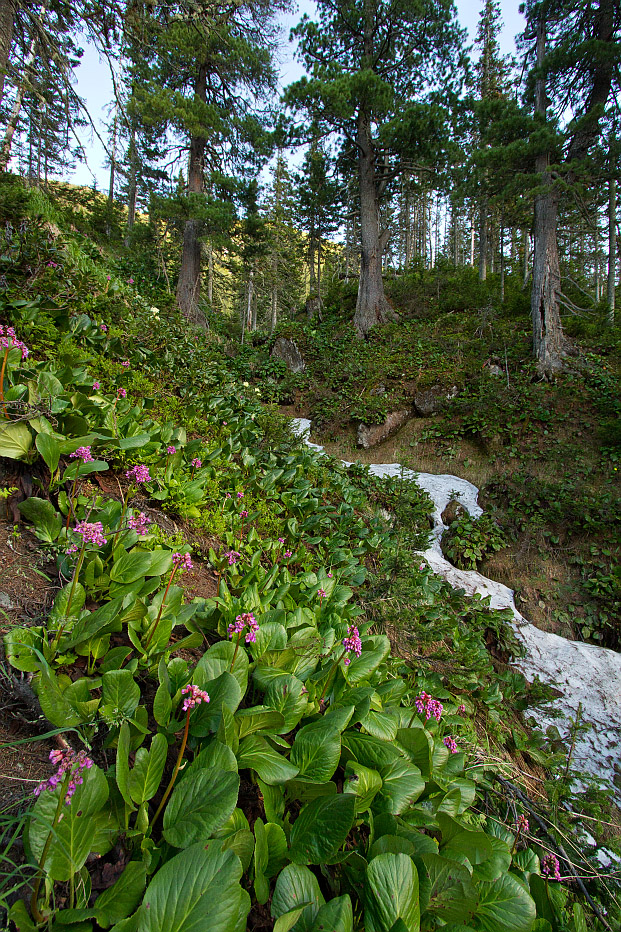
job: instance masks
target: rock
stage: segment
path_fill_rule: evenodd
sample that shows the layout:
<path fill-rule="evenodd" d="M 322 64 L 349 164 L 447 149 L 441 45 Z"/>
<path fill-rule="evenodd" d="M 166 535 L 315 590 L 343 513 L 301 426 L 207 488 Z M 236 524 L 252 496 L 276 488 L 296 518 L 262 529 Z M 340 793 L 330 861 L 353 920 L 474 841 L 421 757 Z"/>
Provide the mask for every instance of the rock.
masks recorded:
<path fill-rule="evenodd" d="M 277 359 L 284 361 L 288 369 L 294 373 L 303 371 L 306 367 L 305 362 L 297 345 L 293 340 L 283 337 L 279 337 L 276 341 L 271 353 L 271 357 Z"/>
<path fill-rule="evenodd" d="M 382 424 L 369 426 L 362 424 L 359 425 L 357 439 L 358 445 L 366 449 L 373 447 L 383 442 L 391 436 L 412 418 L 412 410 L 409 408 L 390 413 Z"/>
<path fill-rule="evenodd" d="M 386 390 L 385 384 L 381 381 L 378 385 L 371 389 L 370 394 L 377 396 L 385 394 Z"/>
<path fill-rule="evenodd" d="M 13 610 L 16 607 L 10 598 L 7 593 L 0 591 L 0 609 L 7 611 Z"/>
<path fill-rule="evenodd" d="M 440 386 L 434 386 L 429 389 L 416 393 L 414 397 L 414 405 L 417 415 L 421 417 L 428 417 L 436 413 L 442 408 L 445 403 L 453 398 L 457 395 L 458 391 L 456 386 L 448 390 Z"/>
<path fill-rule="evenodd" d="M 491 364 L 486 367 L 488 373 L 493 376 L 500 377 L 504 376 L 504 370 L 499 366 L 495 364 Z"/>
<path fill-rule="evenodd" d="M 453 498 L 447 505 L 442 512 L 441 517 L 442 522 L 448 527 L 457 520 L 468 514 L 467 510 L 460 502 Z"/>

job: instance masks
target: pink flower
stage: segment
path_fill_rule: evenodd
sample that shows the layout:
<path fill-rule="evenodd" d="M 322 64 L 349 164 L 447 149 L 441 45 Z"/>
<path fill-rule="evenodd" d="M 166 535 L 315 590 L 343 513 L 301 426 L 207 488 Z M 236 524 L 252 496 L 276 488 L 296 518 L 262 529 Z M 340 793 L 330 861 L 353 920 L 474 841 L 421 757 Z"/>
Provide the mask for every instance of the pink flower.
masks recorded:
<path fill-rule="evenodd" d="M 168 445 L 170 446 L 167 446 L 167 452 L 170 456 L 176 453 L 176 447 L 172 445 Z"/>
<path fill-rule="evenodd" d="M 285 538 L 283 538 L 279 537 L 278 540 L 279 543 L 284 544 L 285 542 Z"/>
<path fill-rule="evenodd" d="M 16 338 L 14 327 L 7 327 L 6 329 L 0 324 L 0 346 L 6 350 L 17 348 L 21 350 L 22 359 L 28 358 L 29 351 L 24 343 Z"/>
<path fill-rule="evenodd" d="M 50 260 L 47 264 L 47 267 L 53 268 L 57 268 L 59 264 Z"/>
<path fill-rule="evenodd" d="M 125 398 L 126 398 L 127 394 L 127 392 L 125 388 L 119 388 L 117 393 L 118 397 Z"/>
<path fill-rule="evenodd" d="M 69 805 L 77 786 L 83 783 L 82 771 L 93 767 L 93 761 L 87 756 L 85 751 L 76 752 L 71 749 L 52 750 L 48 756 L 52 764 L 58 768 L 56 773 L 51 776 L 48 780 L 41 783 L 34 789 L 34 795 L 38 796 L 46 790 L 54 790 L 58 784 L 62 782 L 67 774 L 71 775 L 65 798 L 65 804 Z"/>
<path fill-rule="evenodd" d="M 191 466 L 196 469 L 201 468 L 202 464 L 202 461 L 198 458 L 193 458 L 191 462 Z"/>
<path fill-rule="evenodd" d="M 173 566 L 175 569 L 182 568 L 189 570 L 193 568 L 193 564 L 189 553 L 182 554 L 180 553 L 173 553 L 172 558 Z"/>
<path fill-rule="evenodd" d="M 542 874 L 547 877 L 550 877 L 557 881 L 561 881 L 560 869 L 560 865 L 557 857 L 552 854 L 546 854 L 543 858 L 541 863 L 542 869 Z"/>
<path fill-rule="evenodd" d="M 442 703 L 434 699 L 424 691 L 422 691 L 419 697 L 416 698 L 415 703 L 417 710 L 420 714 L 425 714 L 425 720 L 428 720 L 432 715 L 439 723 L 443 709 Z"/>
<path fill-rule="evenodd" d="M 69 554 L 72 553 L 77 552 L 78 548 L 76 544 L 73 544 L 66 548 L 65 553 Z"/>
<path fill-rule="evenodd" d="M 128 280 L 129 285 L 134 283 L 134 279 L 130 277 Z"/>
<path fill-rule="evenodd" d="M 108 281 L 112 280 L 111 279 L 111 276 L 109 275 L 106 276 Z"/>
<path fill-rule="evenodd" d="M 244 497 L 244 492 L 242 491 L 238 491 L 237 494 L 237 498 L 239 499 L 243 499 Z"/>
<path fill-rule="evenodd" d="M 256 634 L 259 628 L 253 613 L 245 613 L 237 615 L 234 623 L 229 624 L 228 629 L 228 635 L 231 640 L 236 633 L 239 637 L 246 627 L 249 629 L 245 639 L 245 643 L 252 643 L 256 642 Z"/>
<path fill-rule="evenodd" d="M 237 563 L 241 556 L 239 552 L 232 550 L 231 551 L 224 553 L 224 558 L 228 558 L 228 562 L 229 566 L 235 565 Z"/>
<path fill-rule="evenodd" d="M 132 479 L 138 484 L 144 483 L 152 481 L 149 471 L 149 467 L 141 464 L 140 464 L 133 467 L 125 473 L 125 477 Z"/>
<path fill-rule="evenodd" d="M 100 389 L 100 383 L 97 381 L 96 380 L 93 384 L 92 389 L 94 391 L 96 391 Z"/>
<path fill-rule="evenodd" d="M 326 592 L 323 588 L 319 588 L 317 594 L 321 600 L 322 599 L 325 598 L 327 593 Z"/>
<path fill-rule="evenodd" d="M 202 703 L 210 703 L 210 698 L 208 693 L 202 690 L 197 685 L 189 684 L 182 688 L 181 693 L 186 696 L 186 698 L 183 703 L 183 711 L 187 711 Z"/>
<path fill-rule="evenodd" d="M 81 459 L 83 463 L 92 462 L 94 461 L 91 452 L 91 446 L 81 446 L 71 453 L 69 455 L 70 458 L 77 458 Z"/>
<path fill-rule="evenodd" d="M 284 552 L 284 558 L 288 559 L 289 558 L 292 556 L 292 551 L 288 550 Z"/>
<path fill-rule="evenodd" d="M 75 532 L 81 535 L 85 543 L 92 543 L 99 547 L 106 544 L 107 540 L 103 535 L 103 526 L 101 522 L 90 523 L 85 521 L 80 521 L 74 528 Z"/>
<path fill-rule="evenodd" d="M 129 516 L 128 523 L 129 528 L 135 530 L 139 536 L 145 536 L 147 532 L 147 528 L 150 523 L 152 523 L 150 518 L 146 516 L 143 512 L 136 516 Z"/>
<path fill-rule="evenodd" d="M 516 826 L 518 833 L 525 832 L 529 831 L 529 822 L 524 814 L 520 814 L 516 822 Z"/>
<path fill-rule="evenodd" d="M 100 326 L 101 331 L 105 333 L 108 329 L 106 324 L 104 323 L 103 322 Z"/>
<path fill-rule="evenodd" d="M 240 512 L 240 516 L 241 518 L 245 518 L 248 517 L 248 513 L 249 514 L 247 510 L 243 510 L 241 511 Z"/>
<path fill-rule="evenodd" d="M 332 572 L 328 572 L 327 575 L 327 577 L 331 579 L 332 577 L 333 579 L 333 574 Z"/>
<path fill-rule="evenodd" d="M 466 714 L 466 708 L 465 704 L 461 703 L 458 707 L 457 711 L 459 715 L 465 716 Z"/>
<path fill-rule="evenodd" d="M 362 645 L 357 626 L 348 626 L 348 636 L 343 639 L 343 645 L 348 655 L 351 651 L 358 657 L 361 657 Z M 348 656 L 344 659 L 344 663 L 347 667 L 352 659 Z"/>
<path fill-rule="evenodd" d="M 454 739 L 450 736 L 446 736 L 443 740 L 444 745 L 446 746 L 451 753 L 457 753 L 459 749 Z"/>
<path fill-rule="evenodd" d="M 124 368 L 128 368 L 130 364 L 128 360 L 124 360 L 126 361 L 121 362 L 121 366 Z"/>

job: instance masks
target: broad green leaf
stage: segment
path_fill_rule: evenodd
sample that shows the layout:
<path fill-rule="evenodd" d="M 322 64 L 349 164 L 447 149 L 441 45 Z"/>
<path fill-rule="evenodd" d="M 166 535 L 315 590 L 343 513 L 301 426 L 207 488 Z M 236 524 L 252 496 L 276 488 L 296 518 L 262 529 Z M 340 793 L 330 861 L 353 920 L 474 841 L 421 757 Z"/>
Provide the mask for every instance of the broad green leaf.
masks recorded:
<path fill-rule="evenodd" d="M 128 584 L 148 575 L 152 564 L 152 554 L 148 552 L 143 552 L 134 550 L 129 553 L 124 553 L 119 559 L 114 562 L 110 572 L 110 579 L 114 582 L 122 584 Z"/>
<path fill-rule="evenodd" d="M 497 837 L 486 835 L 492 847 L 492 853 L 491 857 L 478 864 L 474 868 L 473 876 L 475 880 L 495 881 L 504 873 L 509 870 L 512 861 L 511 850 L 506 842 Z"/>
<path fill-rule="evenodd" d="M 301 908 L 307 902 L 294 925 L 288 927 L 291 932 L 310 932 L 319 909 L 325 902 L 315 875 L 306 867 L 295 864 L 288 864 L 278 876 L 271 904 L 271 915 L 276 920 L 288 913 Z"/>
<path fill-rule="evenodd" d="M 360 764 L 352 760 L 346 764 L 343 792 L 355 795 L 356 799 L 356 813 L 364 812 L 368 809 L 382 786 L 382 780 L 378 771 Z"/>
<path fill-rule="evenodd" d="M 38 678 L 32 681 L 43 712 L 47 719 L 54 725 L 61 728 L 68 728 L 80 724 L 84 720 L 82 715 L 77 712 L 69 700 L 65 698 L 59 677 L 49 668 L 45 667 Z"/>
<path fill-rule="evenodd" d="M 40 660 L 34 650 L 42 651 L 43 645 L 43 628 L 38 627 L 26 628 L 15 627 L 10 629 L 3 639 L 7 658 L 13 667 L 24 672 L 36 672 L 40 666 Z"/>
<path fill-rule="evenodd" d="M 201 677 L 194 676 L 193 681 L 207 691 L 211 702 L 201 704 L 192 714 L 190 720 L 190 734 L 197 737 L 203 737 L 218 731 L 222 718 L 222 709 L 225 705 L 230 711 L 234 711 L 240 703 L 242 696 L 239 684 L 235 677 L 226 671 L 224 671 L 212 681 L 203 682 Z"/>
<path fill-rule="evenodd" d="M 51 543 L 58 538 L 63 524 L 62 517 L 56 510 L 50 501 L 32 497 L 18 504 L 18 508 L 23 515 L 34 524 L 36 537 L 47 543 Z"/>
<path fill-rule="evenodd" d="M 355 657 L 348 666 L 344 668 L 346 681 L 353 685 L 361 682 L 370 676 L 390 653 L 390 641 L 385 635 L 378 635 L 363 639 L 361 657 Z"/>
<path fill-rule="evenodd" d="M 284 723 L 280 733 L 286 734 L 294 728 L 299 722 L 307 708 L 308 704 L 307 696 L 302 692 L 304 688 L 303 683 L 292 673 L 279 676 L 269 684 L 264 699 L 265 705 L 277 710 L 284 716 Z"/>
<path fill-rule="evenodd" d="M 33 438 L 30 429 L 22 422 L 16 422 L 6 423 L 0 425 L 0 457 L 6 457 L 12 459 L 26 459 L 29 452 L 32 446 Z"/>
<path fill-rule="evenodd" d="M 365 716 L 361 718 L 360 723 L 366 732 L 382 740 L 392 742 L 396 737 L 398 726 L 398 720 L 395 713 L 383 711 L 376 711 L 371 709 Z"/>
<path fill-rule="evenodd" d="M 320 908 L 318 912 L 310 932 L 353 932 L 353 913 L 351 901 L 349 895 L 346 895 L 334 898 Z"/>
<path fill-rule="evenodd" d="M 208 746 L 203 749 L 194 759 L 189 766 L 185 767 L 178 779 L 185 779 L 192 772 L 199 769 L 216 769 L 233 772 L 237 773 L 238 767 L 237 760 L 231 748 L 223 744 L 218 739 L 213 739 Z"/>
<path fill-rule="evenodd" d="M 255 706 L 250 708 L 239 710 L 234 716 L 238 731 L 238 736 L 240 740 L 247 736 L 261 731 L 273 733 L 277 733 L 284 728 L 284 717 L 280 712 L 266 706 Z"/>
<path fill-rule="evenodd" d="M 492 839 L 483 832 L 463 830 L 452 837 L 448 843 L 441 845 L 440 852 L 443 857 L 455 859 L 455 855 L 465 855 L 473 865 L 482 863 L 493 856 Z"/>
<path fill-rule="evenodd" d="M 163 827 L 164 838 L 175 847 L 186 847 L 196 842 L 205 842 L 228 818 L 236 806 L 239 787 L 239 775 L 229 771 L 199 769 L 190 774 L 175 787 L 164 812 Z"/>
<path fill-rule="evenodd" d="M 425 783 L 417 767 L 402 758 L 398 758 L 387 766 L 378 768 L 382 781 L 382 786 L 373 802 L 373 811 L 378 813 L 387 812 L 398 815 L 408 810 L 417 800 L 425 788 Z"/>
<path fill-rule="evenodd" d="M 146 868 L 143 862 L 133 861 L 126 866 L 118 880 L 110 887 L 101 893 L 95 902 L 94 908 L 95 916 L 99 925 L 105 928 L 129 916 L 139 904 L 146 885 Z"/>
<path fill-rule="evenodd" d="M 501 929 L 505 932 L 529 932 L 536 917 L 535 902 L 520 881 L 507 872 L 492 882 L 479 882 L 477 886 L 479 901 L 475 913 L 476 926 L 483 932 L 496 932 Z"/>
<path fill-rule="evenodd" d="M 165 863 L 155 875 L 148 887 L 140 911 L 139 932 L 236 932 L 241 922 L 244 929 L 251 903 L 239 884 L 242 873 L 242 865 L 237 856 L 230 850 L 221 851 L 221 842 L 215 841 L 208 844 L 203 843 L 192 845 Z"/>
<path fill-rule="evenodd" d="M 409 728 L 405 729 L 399 729 L 397 733 L 397 741 L 400 747 L 403 748 L 409 758 L 420 770 L 423 777 L 427 780 L 431 779 L 432 772 L 433 750 L 434 745 L 433 738 L 424 728 Z"/>
<path fill-rule="evenodd" d="M 249 659 L 242 645 L 235 656 L 235 645 L 230 641 L 219 641 L 211 647 L 201 658 L 195 668 L 193 682 L 203 688 L 208 682 L 217 678 L 222 672 L 230 672 L 238 681 L 242 697 L 247 690 Z M 235 657 L 234 669 L 230 668 Z"/>
<path fill-rule="evenodd" d="M 321 864 L 337 852 L 344 843 L 353 824 L 355 812 L 355 798 L 348 794 L 339 794 L 334 796 L 326 796 L 320 797 L 307 804 L 301 811 L 292 828 L 290 839 L 290 857 L 293 862 L 299 864 Z"/>
<path fill-rule="evenodd" d="M 52 880 L 66 881 L 83 866 L 89 853 L 94 850 L 93 816 L 105 805 L 108 798 L 108 784 L 102 771 L 97 766 L 83 771 L 83 783 L 78 785 L 69 805 L 63 806 L 63 817 L 54 830 L 44 870 Z M 42 792 L 34 805 L 30 819 L 28 838 L 33 855 L 39 861 L 45 844 L 51 829 L 61 790 L 60 786 L 53 791 Z"/>
<path fill-rule="evenodd" d="M 431 887 L 427 909 L 445 922 L 458 922 L 466 924 L 472 919 L 477 903 L 477 890 L 473 884 L 468 870 L 456 862 L 434 854 L 422 855 L 423 861 Z"/>
<path fill-rule="evenodd" d="M 266 739 L 256 735 L 245 738 L 240 744 L 237 756 L 239 769 L 248 768 L 254 770 L 265 783 L 272 785 L 285 783 L 298 775 L 298 768 L 292 765 L 284 756 L 273 749 Z"/>
<path fill-rule="evenodd" d="M 35 444 L 39 452 L 43 458 L 52 475 L 55 473 L 58 467 L 61 451 L 60 445 L 58 441 L 47 433 L 38 433 L 35 440 Z"/>
<path fill-rule="evenodd" d="M 135 681 L 131 672 L 125 669 L 106 672 L 102 678 L 102 714 L 113 720 L 117 720 L 122 717 L 129 718 L 133 715 L 140 701 L 140 688 Z"/>
<path fill-rule="evenodd" d="M 121 795 L 128 806 L 133 809 L 132 801 L 129 789 L 129 760 L 130 738 L 130 726 L 126 719 L 120 727 L 117 748 L 116 765 L 115 763 L 116 781 Z"/>
<path fill-rule="evenodd" d="M 417 873 L 411 858 L 404 854 L 394 854 L 388 853 L 380 855 L 371 861 L 367 870 L 367 887 L 365 893 L 365 932 L 389 932 L 400 918 L 408 932 L 420 932 L 420 910 Z"/>
<path fill-rule="evenodd" d="M 339 731 L 330 727 L 324 727 L 322 722 L 322 727 L 317 727 L 314 723 L 302 728 L 297 732 L 291 751 L 290 759 L 292 764 L 299 769 L 299 778 L 309 782 L 324 783 L 331 779 L 338 765 L 341 751 L 341 741 Z"/>
<path fill-rule="evenodd" d="M 130 795 L 135 803 L 141 804 L 153 798 L 160 785 L 166 761 L 168 750 L 168 743 L 163 734 L 155 734 L 152 739 L 149 752 L 144 748 L 139 748 L 136 754 L 134 768 L 130 771 L 128 784 Z"/>
<path fill-rule="evenodd" d="M 403 760 L 400 753 L 399 749 L 392 744 L 380 740 L 370 735 L 363 734 L 357 731 L 347 731 L 342 734 L 342 745 L 349 750 L 354 759 L 363 765 L 379 771 L 397 760 Z"/>

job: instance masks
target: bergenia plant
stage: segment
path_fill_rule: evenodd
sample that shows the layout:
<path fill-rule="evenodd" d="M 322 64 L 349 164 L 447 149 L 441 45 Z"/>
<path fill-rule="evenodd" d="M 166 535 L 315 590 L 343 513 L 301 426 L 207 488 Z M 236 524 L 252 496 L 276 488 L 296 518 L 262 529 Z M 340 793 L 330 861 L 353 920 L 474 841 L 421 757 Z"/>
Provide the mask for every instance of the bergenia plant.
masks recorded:
<path fill-rule="evenodd" d="M 0 402 L 5 417 L 8 418 L 8 414 L 4 398 L 4 379 L 10 352 L 14 349 L 19 349 L 21 352 L 21 361 L 29 356 L 29 351 L 25 344 L 16 337 L 14 328 L 10 327 L 4 327 L 0 324 L 0 348 L 4 349 L 1 367 L 0 368 Z"/>

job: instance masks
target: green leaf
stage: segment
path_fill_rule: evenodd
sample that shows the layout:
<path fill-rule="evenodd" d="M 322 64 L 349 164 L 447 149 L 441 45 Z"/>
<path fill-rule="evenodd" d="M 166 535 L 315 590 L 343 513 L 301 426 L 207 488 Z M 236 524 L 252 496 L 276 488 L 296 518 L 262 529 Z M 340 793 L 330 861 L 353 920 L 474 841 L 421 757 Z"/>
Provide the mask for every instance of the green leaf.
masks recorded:
<path fill-rule="evenodd" d="M 208 682 L 217 678 L 222 672 L 231 672 L 238 682 L 243 697 L 247 688 L 249 662 L 248 657 L 242 646 L 238 650 L 233 669 L 231 667 L 235 653 L 235 645 L 230 641 L 220 641 L 213 645 L 201 658 L 195 668 L 193 682 L 204 689 Z"/>
<path fill-rule="evenodd" d="M 384 634 L 363 639 L 361 656 L 353 659 L 345 669 L 345 677 L 348 683 L 353 685 L 361 682 L 370 676 L 390 653 L 390 641 Z"/>
<path fill-rule="evenodd" d="M 175 847 L 186 847 L 196 842 L 205 842 L 229 817 L 236 806 L 240 780 L 238 774 L 230 771 L 199 769 L 190 774 L 176 786 L 166 807 L 163 822 L 163 834 L 166 840 Z"/>
<path fill-rule="evenodd" d="M 411 858 L 404 854 L 381 854 L 372 860 L 367 869 L 367 887 L 365 899 L 365 932 L 389 932 L 400 918 L 408 932 L 420 932 L 420 910 L 418 884 L 418 876 Z"/>
<path fill-rule="evenodd" d="M 166 761 L 168 750 L 168 743 L 163 734 L 156 734 L 152 739 L 149 752 L 144 748 L 139 748 L 136 754 L 135 764 L 129 775 L 128 787 L 130 795 L 135 803 L 141 804 L 153 798 L 160 785 Z"/>
<path fill-rule="evenodd" d="M 302 681 L 292 674 L 286 674 L 280 676 L 269 684 L 264 699 L 266 705 L 279 711 L 284 717 L 284 725 L 279 733 L 285 734 L 293 730 L 299 722 L 307 708 L 308 704 L 307 696 L 302 691 L 304 687 Z"/>
<path fill-rule="evenodd" d="M 373 811 L 378 813 L 387 812 L 398 815 L 408 810 L 417 800 L 425 788 L 425 783 L 417 767 L 402 758 L 398 758 L 387 766 L 378 768 L 382 781 L 382 786 L 373 803 Z"/>
<path fill-rule="evenodd" d="M 126 669 L 107 671 L 102 678 L 102 713 L 105 709 L 106 716 L 115 720 L 120 716 L 130 718 L 134 713 L 140 701 L 140 688 L 135 681 L 131 672 Z"/>
<path fill-rule="evenodd" d="M 51 669 L 45 666 L 37 680 L 33 682 L 42 710 L 48 721 L 60 728 L 64 727 L 68 728 L 82 723 L 83 717 L 65 697 L 58 678 Z"/>
<path fill-rule="evenodd" d="M 132 861 L 127 865 L 119 878 L 114 884 L 99 895 L 94 905 L 95 917 L 99 925 L 105 928 L 129 916 L 139 904 L 146 884 L 146 868 L 143 862 Z"/>
<path fill-rule="evenodd" d="M 158 575 L 149 573 L 152 563 L 152 553 L 144 552 L 134 550 L 129 553 L 124 553 L 119 559 L 115 561 L 110 571 L 110 579 L 114 582 L 125 585 L 134 582 L 140 578 L 149 575 Z"/>
<path fill-rule="evenodd" d="M 52 475 L 55 473 L 58 467 L 61 451 L 60 445 L 58 441 L 47 433 L 38 433 L 35 440 L 35 444 L 37 449 L 43 458 Z"/>
<path fill-rule="evenodd" d="M 237 756 L 239 769 L 248 768 L 254 770 L 265 783 L 272 785 L 285 783 L 298 775 L 298 768 L 289 763 L 284 756 L 275 751 L 265 738 L 254 735 L 246 738 L 240 744 Z"/>
<path fill-rule="evenodd" d="M 140 912 L 139 932 L 235 932 L 244 927 L 251 903 L 239 884 L 242 873 L 242 867 L 238 857 L 230 850 L 222 851 L 220 841 L 207 844 L 195 844 L 178 854 L 162 866 L 148 886 Z"/>
<path fill-rule="evenodd" d="M 333 796 L 322 796 L 307 804 L 301 811 L 292 828 L 290 839 L 290 857 L 293 862 L 299 864 L 321 864 L 337 852 L 344 843 L 353 824 L 355 812 L 355 798 L 347 793 Z"/>
<path fill-rule="evenodd" d="M 133 808 L 131 797 L 129 790 L 129 769 L 130 729 L 127 719 L 121 725 L 119 732 L 115 770 L 116 774 L 116 780 L 118 787 L 123 799 L 132 810 Z"/>
<path fill-rule="evenodd" d="M 314 723 L 301 728 L 297 733 L 292 748 L 290 757 L 291 763 L 299 769 L 299 777 L 309 782 L 324 783 L 331 779 L 339 763 L 341 748 L 340 734 L 337 730 L 325 725 L 323 720 L 318 728 Z"/>
<path fill-rule="evenodd" d="M 51 543 L 57 539 L 63 526 L 62 517 L 50 502 L 43 499 L 32 497 L 18 504 L 19 511 L 34 524 L 37 538 L 47 543 Z"/>
<path fill-rule="evenodd" d="M 7 658 L 13 667 L 24 672 L 36 672 L 40 666 L 40 661 L 34 650 L 42 651 L 43 645 L 43 627 L 26 628 L 15 627 L 10 629 L 3 639 Z"/>
<path fill-rule="evenodd" d="M 409 758 L 420 770 L 423 777 L 427 780 L 431 779 L 432 772 L 433 750 L 434 744 L 432 736 L 423 728 L 409 728 L 405 729 L 399 729 L 397 733 L 397 741 L 399 746 L 403 748 Z"/>
<path fill-rule="evenodd" d="M 311 929 L 311 932 L 353 932 L 353 914 L 351 901 L 349 895 L 346 895 L 334 898 L 320 908 Z"/>
<path fill-rule="evenodd" d="M 306 903 L 293 926 L 282 925 L 283 930 L 287 928 L 294 932 L 310 932 L 319 909 L 325 902 L 315 875 L 306 867 L 295 864 L 288 864 L 278 876 L 271 904 L 271 914 L 274 919 L 278 919 L 286 914 L 299 909 Z"/>
<path fill-rule="evenodd" d="M 27 459 L 27 456 L 32 446 L 33 438 L 30 429 L 22 422 L 14 422 L 0 425 L 0 457 L 6 457 L 12 459 Z"/>
<path fill-rule="evenodd" d="M 260 731 L 277 733 L 284 727 L 284 716 L 279 712 L 266 706 L 257 706 L 246 709 L 243 709 L 237 712 L 234 717 L 238 730 L 238 736 L 240 740 L 249 735 Z"/>
<path fill-rule="evenodd" d="M 492 882 L 479 882 L 477 886 L 479 902 L 475 912 L 477 927 L 483 932 L 496 932 L 501 929 L 505 932 L 529 932 L 536 917 L 535 902 L 519 880 L 507 872 Z"/>
<path fill-rule="evenodd" d="M 366 811 L 370 806 L 382 786 L 382 780 L 378 771 L 364 766 L 355 761 L 349 760 L 345 769 L 345 778 L 343 788 L 343 793 L 354 794 L 356 798 L 356 814 Z"/>
<path fill-rule="evenodd" d="M 468 924 L 472 918 L 477 902 L 477 892 L 468 870 L 456 862 L 435 854 L 422 855 L 423 861 L 431 887 L 427 909 L 446 922 L 457 922 Z"/>
<path fill-rule="evenodd" d="M 53 831 L 51 843 L 45 865 L 45 871 L 52 880 L 67 881 L 83 866 L 95 840 L 93 830 L 92 818 L 105 805 L 108 798 L 108 784 L 102 771 L 95 766 L 83 772 L 83 783 L 78 785 L 69 805 L 64 805 L 62 812 L 63 817 Z M 32 810 L 28 833 L 28 840 L 34 857 L 39 861 L 45 844 L 52 826 L 61 788 L 59 785 L 55 790 L 41 793 Z"/>
<path fill-rule="evenodd" d="M 210 697 L 210 702 L 201 704 L 193 713 L 190 720 L 190 732 L 193 736 L 202 737 L 218 731 L 221 722 L 223 705 L 232 711 L 236 709 L 240 702 L 242 697 L 238 681 L 228 672 L 224 670 L 216 679 L 203 683 L 202 678 L 194 676 L 193 681 L 207 691 Z"/>

